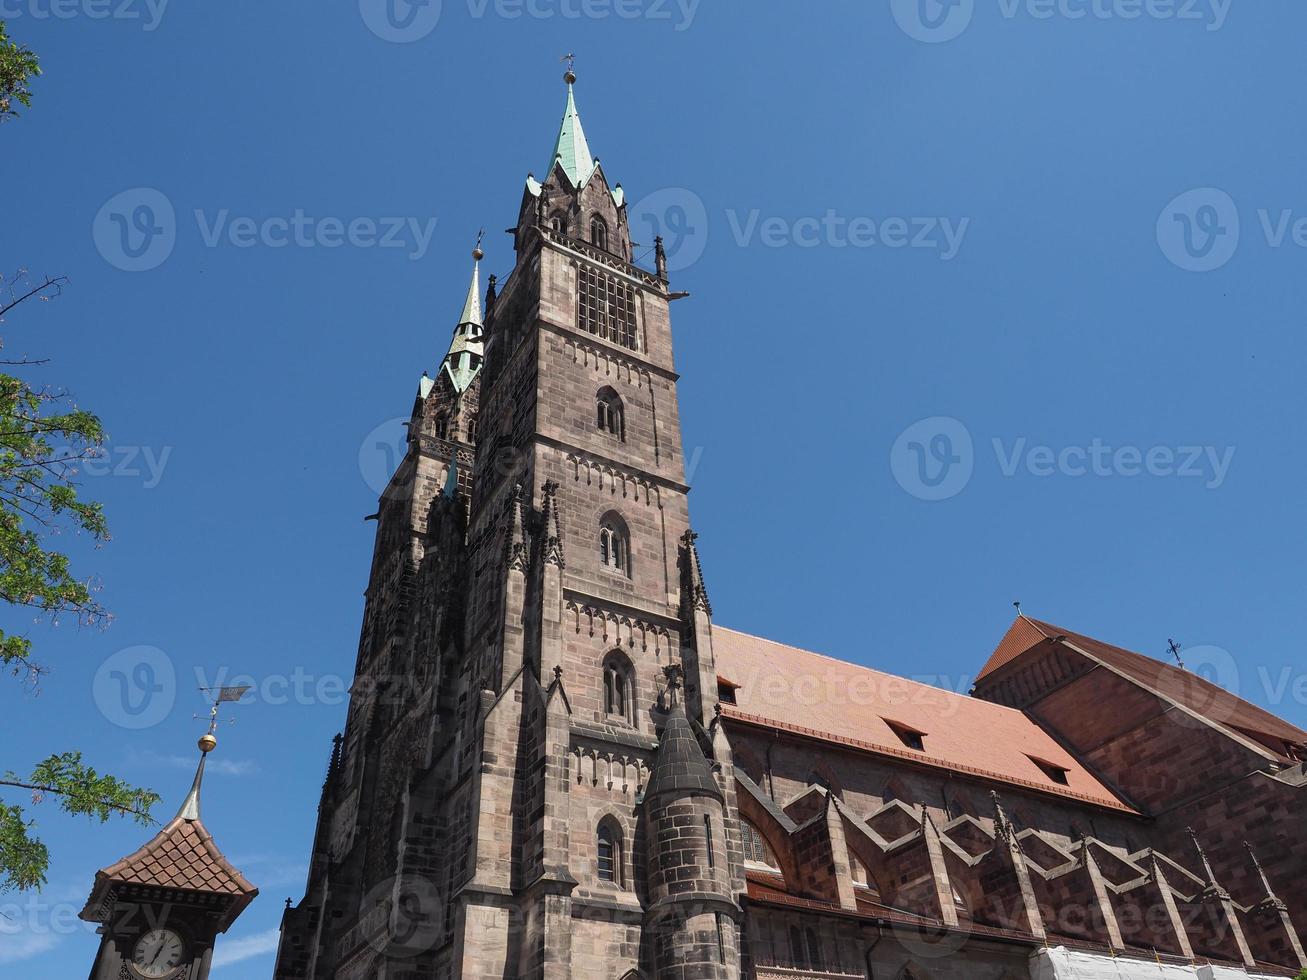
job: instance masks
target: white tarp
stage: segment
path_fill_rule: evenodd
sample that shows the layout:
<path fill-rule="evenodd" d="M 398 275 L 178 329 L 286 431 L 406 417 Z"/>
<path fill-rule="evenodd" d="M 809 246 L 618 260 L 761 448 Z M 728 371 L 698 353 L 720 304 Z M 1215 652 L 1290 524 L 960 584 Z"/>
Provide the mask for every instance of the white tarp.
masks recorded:
<path fill-rule="evenodd" d="M 1242 970 L 1225 967 L 1201 966 L 1185 966 L 1106 956 L 1074 951 L 1059 947 L 1041 949 L 1032 955 L 1030 964 L 1032 980 L 1278 980 L 1259 974 L 1250 974 Z"/>

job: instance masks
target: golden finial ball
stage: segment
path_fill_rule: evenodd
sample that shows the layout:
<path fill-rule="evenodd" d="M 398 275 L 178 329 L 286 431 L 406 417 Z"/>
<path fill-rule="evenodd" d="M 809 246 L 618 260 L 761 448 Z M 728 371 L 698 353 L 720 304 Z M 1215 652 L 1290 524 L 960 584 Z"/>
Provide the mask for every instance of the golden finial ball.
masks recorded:
<path fill-rule="evenodd" d="M 211 733 L 207 733 L 200 737 L 197 744 L 201 751 L 206 754 L 214 750 L 218 744 L 215 736 Z"/>
<path fill-rule="evenodd" d="M 480 247 L 475 247 L 472 253 L 472 256 L 475 261 L 481 261 L 484 257 L 484 253 Z"/>
<path fill-rule="evenodd" d="M 577 79 L 575 72 L 569 69 L 565 74 L 564 77 L 566 84 L 571 85 L 575 83 Z"/>

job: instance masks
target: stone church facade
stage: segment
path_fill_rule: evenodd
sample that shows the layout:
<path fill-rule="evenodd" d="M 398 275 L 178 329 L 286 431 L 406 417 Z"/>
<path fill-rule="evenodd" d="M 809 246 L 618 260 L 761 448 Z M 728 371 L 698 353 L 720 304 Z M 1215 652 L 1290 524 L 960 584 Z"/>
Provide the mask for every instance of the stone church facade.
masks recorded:
<path fill-rule="evenodd" d="M 1298 932 L 1307 925 L 1307 733 L 1177 668 L 1019 614 L 968 698 L 714 625 L 687 505 L 665 255 L 657 242 L 652 273 L 636 265 L 621 184 L 612 184 L 583 135 L 569 71 L 566 108 L 549 170 L 527 179 L 514 232 L 515 268 L 503 283 L 473 277 L 448 356 L 418 384 L 406 456 L 382 497 L 347 724 L 331 750 L 304 897 L 285 911 L 276 980 L 867 978 L 999 980 L 1067 976 L 1069 958 L 1112 966 L 1112 976 L 1292 976 L 1307 966 Z"/>

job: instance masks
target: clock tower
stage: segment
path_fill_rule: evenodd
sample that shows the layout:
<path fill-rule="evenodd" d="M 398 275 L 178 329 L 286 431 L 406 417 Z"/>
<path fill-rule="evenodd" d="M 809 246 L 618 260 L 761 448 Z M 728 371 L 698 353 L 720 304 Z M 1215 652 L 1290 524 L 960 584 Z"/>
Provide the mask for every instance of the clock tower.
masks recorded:
<path fill-rule="evenodd" d="M 207 755 L 217 744 L 211 731 L 200 739 L 201 758 L 191 788 L 178 814 L 138 851 L 97 872 L 94 885 L 80 918 L 100 924 L 101 943 L 88 980 L 207 980 L 216 936 L 226 931 L 259 892 L 225 858 L 200 819 L 200 793 Z"/>

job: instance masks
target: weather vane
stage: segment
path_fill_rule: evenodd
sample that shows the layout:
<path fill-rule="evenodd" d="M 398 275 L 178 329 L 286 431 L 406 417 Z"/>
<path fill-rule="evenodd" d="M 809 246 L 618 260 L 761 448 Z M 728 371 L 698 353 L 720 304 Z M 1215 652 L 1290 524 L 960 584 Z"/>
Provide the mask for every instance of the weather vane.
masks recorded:
<path fill-rule="evenodd" d="M 567 63 L 569 71 L 574 71 L 575 53 L 568 53 L 561 58 L 559 62 Z"/>
<path fill-rule="evenodd" d="M 215 699 L 209 711 L 209 727 L 206 733 L 200 740 L 200 747 L 206 754 L 216 747 L 217 741 L 215 733 L 218 725 L 218 715 L 222 704 L 228 702 L 239 702 L 245 693 L 252 688 L 249 684 L 240 686 L 214 687 L 201 687 L 200 690 L 212 695 L 216 692 Z M 194 715 L 195 720 L 201 720 L 203 715 Z M 235 718 L 227 720 L 230 725 L 235 723 Z"/>

